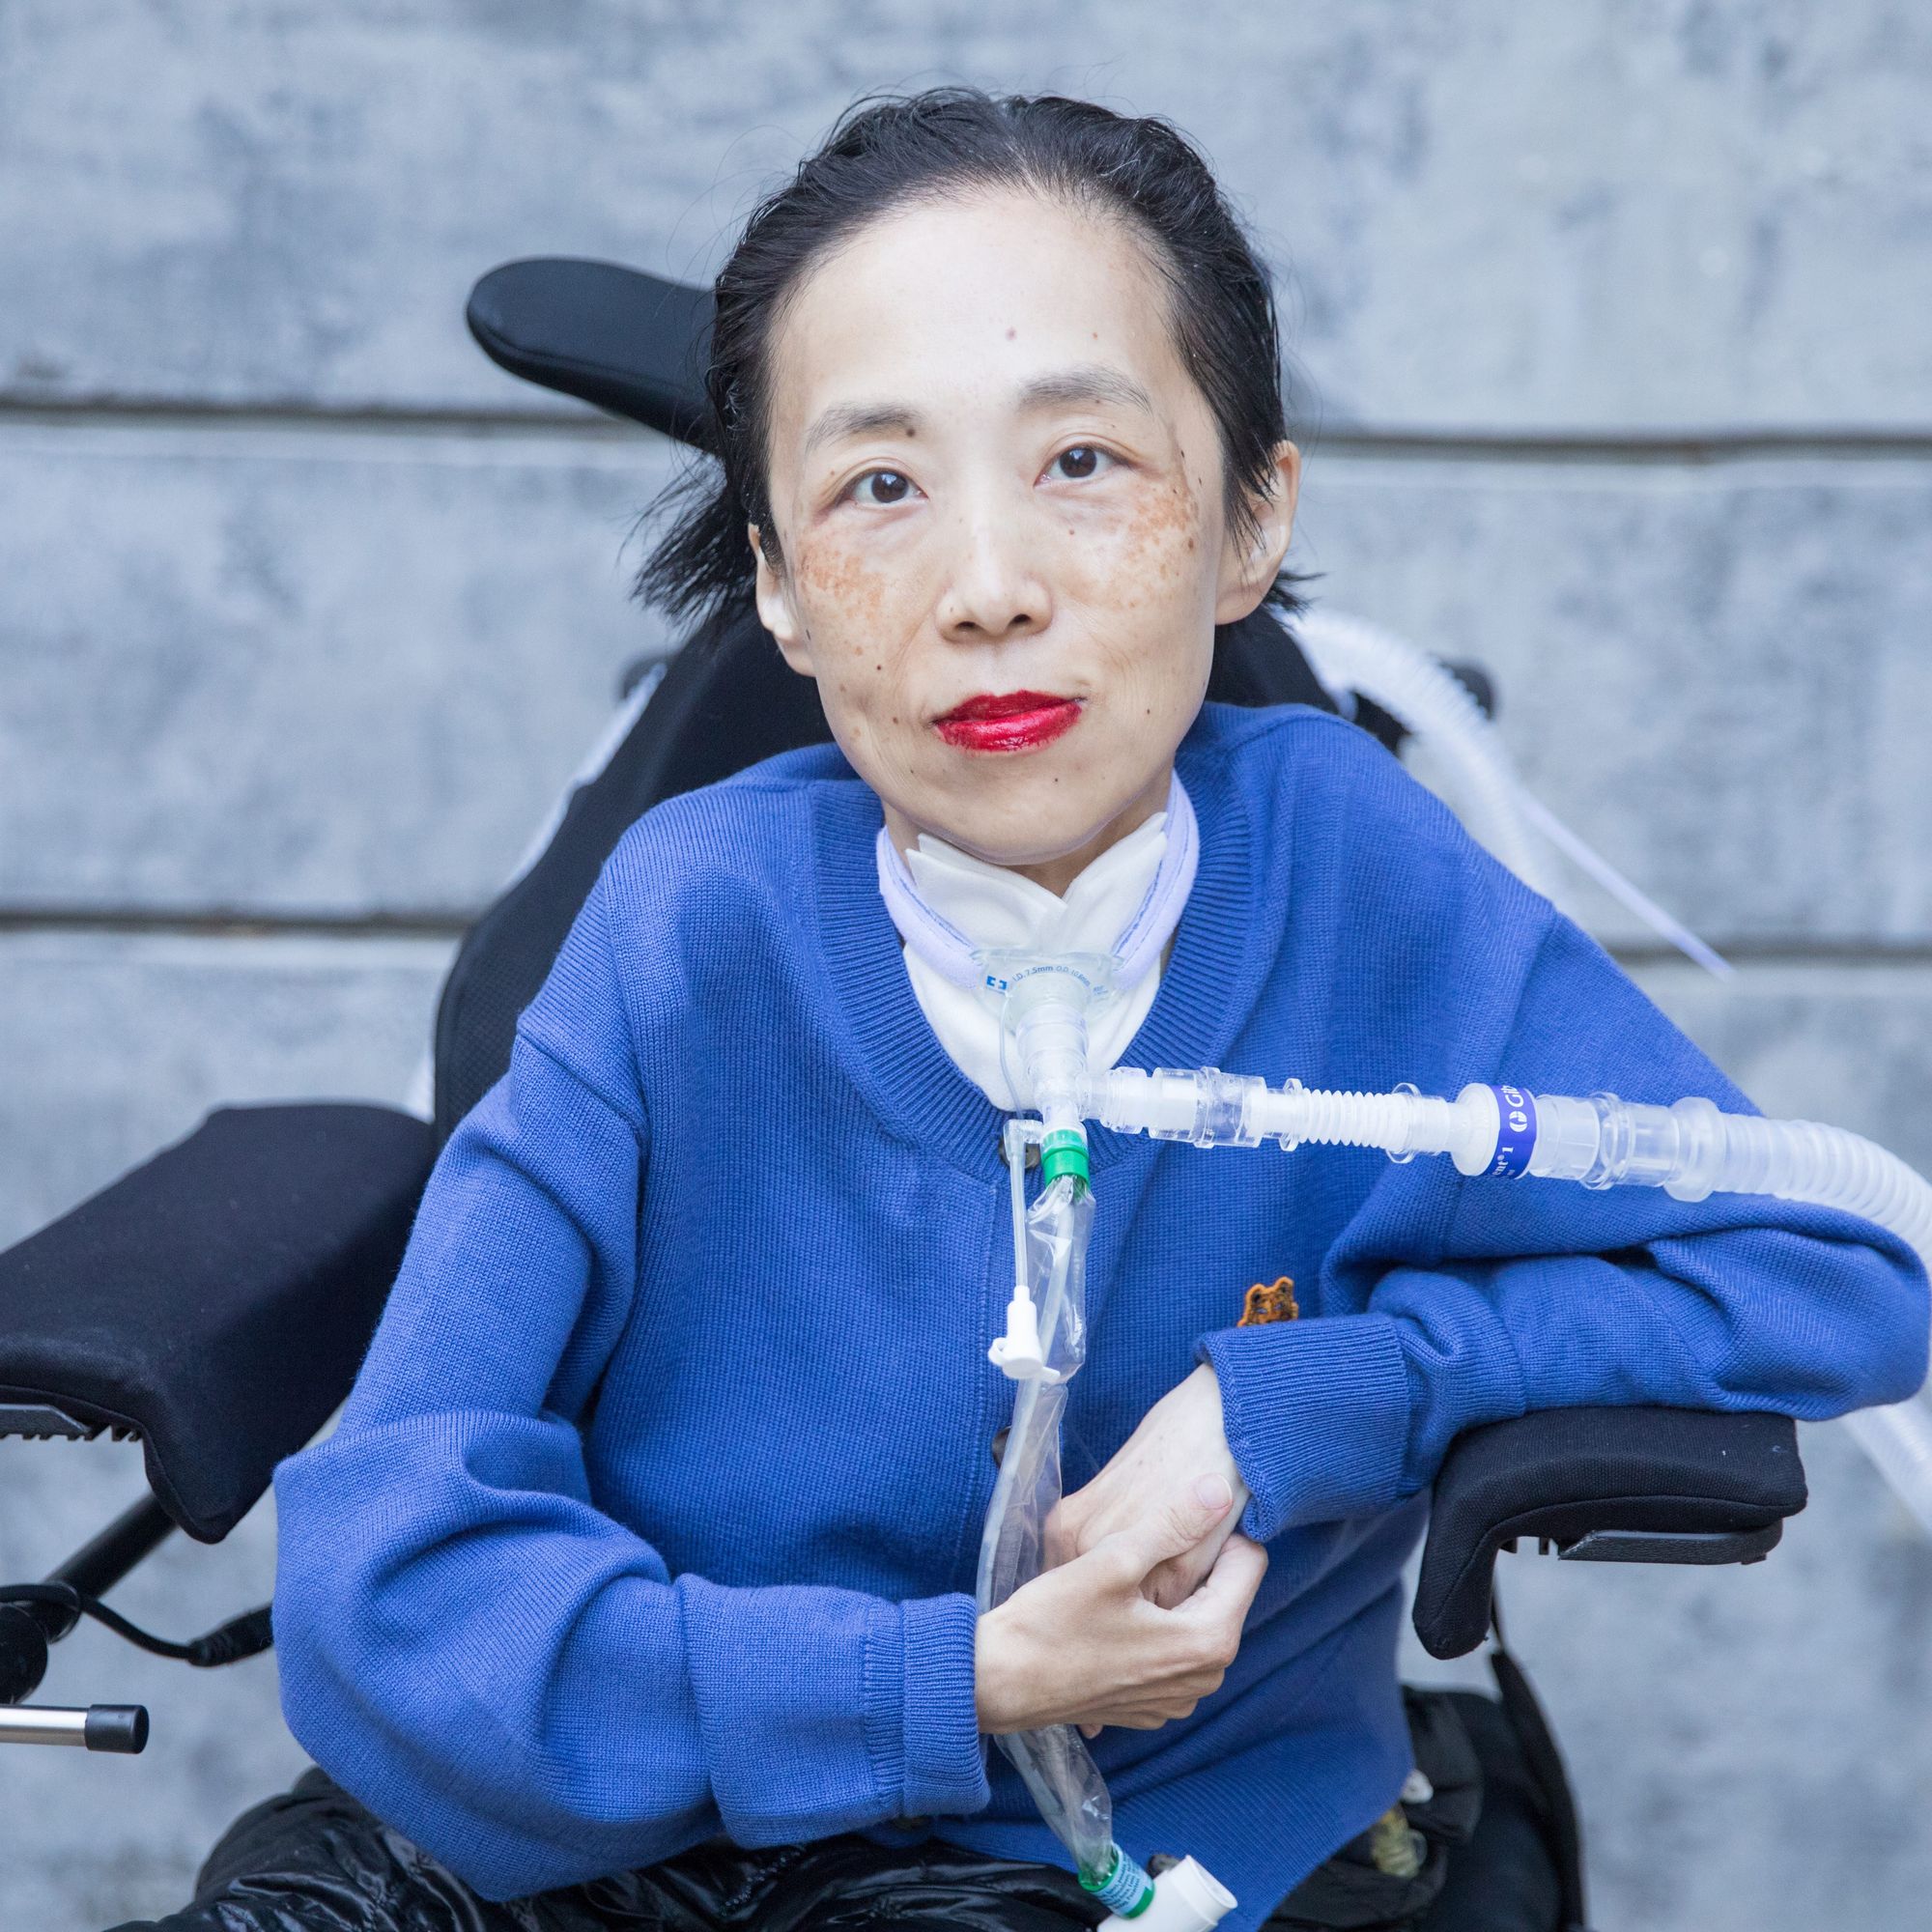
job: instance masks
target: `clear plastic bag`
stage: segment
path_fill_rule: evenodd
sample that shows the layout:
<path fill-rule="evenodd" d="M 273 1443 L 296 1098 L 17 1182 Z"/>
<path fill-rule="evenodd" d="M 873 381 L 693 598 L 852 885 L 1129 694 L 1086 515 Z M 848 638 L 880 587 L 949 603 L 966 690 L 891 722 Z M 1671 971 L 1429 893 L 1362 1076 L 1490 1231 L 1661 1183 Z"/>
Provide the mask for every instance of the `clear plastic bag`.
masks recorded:
<path fill-rule="evenodd" d="M 1018 1383 L 1013 1416 L 982 1538 L 977 1591 L 980 1611 L 991 1610 L 1041 1572 L 1045 1521 L 1062 1495 L 1061 1423 L 1069 1379 L 1082 1364 L 1085 1349 L 1085 1263 L 1094 1211 L 1091 1190 L 1070 1176 L 1048 1183 L 1024 1218 L 1027 1272 L 1047 1369 L 1046 1377 Z M 1062 1725 L 998 1737 L 998 1745 L 1016 1767 L 1048 1825 L 1072 1854 L 1084 1880 L 1098 1884 L 1116 1861 L 1109 1792 L 1076 1727 Z"/>

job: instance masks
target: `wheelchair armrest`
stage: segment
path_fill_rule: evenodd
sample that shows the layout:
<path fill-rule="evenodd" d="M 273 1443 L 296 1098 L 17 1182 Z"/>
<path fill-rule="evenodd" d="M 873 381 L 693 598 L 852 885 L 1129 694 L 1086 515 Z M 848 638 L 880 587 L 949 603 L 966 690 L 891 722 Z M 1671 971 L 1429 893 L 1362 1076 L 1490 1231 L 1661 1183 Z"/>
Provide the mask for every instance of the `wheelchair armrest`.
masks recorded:
<path fill-rule="evenodd" d="M 1572 1560 L 1722 1563 L 1758 1561 L 1778 1540 L 1783 1520 L 1804 1507 L 1806 1489 L 1792 1419 L 1759 1412 L 1719 1412 L 1644 1406 L 1548 1409 L 1467 1432 L 1454 1442 L 1438 1472 L 1413 1613 L 1416 1634 L 1430 1654 L 1447 1660 L 1480 1645 L 1490 1625 L 1493 1558 L 1520 1537 L 1536 1537 Z"/>
<path fill-rule="evenodd" d="M 267 1489 L 275 1462 L 309 1439 L 347 1392 L 398 1266 L 435 1149 L 426 1122 L 383 1106 L 325 1103 L 218 1109 L 188 1136 L 0 1257 L 0 1433 L 91 1436 L 103 1429 L 141 1437 L 151 1489 L 175 1524 L 205 1542 L 223 1538 Z"/>

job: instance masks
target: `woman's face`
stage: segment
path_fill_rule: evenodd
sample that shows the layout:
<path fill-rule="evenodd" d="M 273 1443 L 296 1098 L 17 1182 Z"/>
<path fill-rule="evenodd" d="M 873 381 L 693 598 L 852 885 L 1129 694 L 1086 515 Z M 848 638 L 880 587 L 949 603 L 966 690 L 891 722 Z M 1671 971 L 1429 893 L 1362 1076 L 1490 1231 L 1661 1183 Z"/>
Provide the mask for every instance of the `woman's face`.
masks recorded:
<path fill-rule="evenodd" d="M 773 347 L 769 489 L 781 558 L 758 541 L 758 611 L 792 668 L 815 679 L 836 742 L 883 803 L 890 834 L 905 848 L 923 830 L 1061 891 L 1085 864 L 1164 804 L 1174 753 L 1204 700 L 1215 626 L 1248 614 L 1270 585 L 1288 545 L 1299 463 L 1293 444 L 1281 444 L 1259 547 L 1239 545 L 1225 514 L 1217 426 L 1171 337 L 1168 292 L 1140 242 L 1119 221 L 1024 192 L 989 192 L 904 209 L 874 221 L 810 270 L 779 325 Z"/>

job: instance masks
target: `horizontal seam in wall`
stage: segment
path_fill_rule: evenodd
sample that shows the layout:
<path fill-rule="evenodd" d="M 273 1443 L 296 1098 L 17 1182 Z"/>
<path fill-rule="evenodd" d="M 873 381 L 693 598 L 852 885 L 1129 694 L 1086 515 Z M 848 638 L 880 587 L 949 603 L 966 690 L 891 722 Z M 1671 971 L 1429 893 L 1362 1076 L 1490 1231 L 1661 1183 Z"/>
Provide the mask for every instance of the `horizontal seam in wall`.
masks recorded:
<path fill-rule="evenodd" d="M 1868 968 L 1932 967 L 1932 941 L 1899 941 L 1842 939 L 1755 937 L 1710 942 L 1731 965 L 1835 968 Z M 1636 942 L 1607 945 L 1606 950 L 1623 966 L 1633 970 L 1671 966 L 1701 975 L 1705 969 L 1664 942 Z"/>
<path fill-rule="evenodd" d="M 77 908 L 20 906 L 0 908 L 0 934 L 67 933 L 110 936 L 129 934 L 246 939 L 278 936 L 461 940 L 480 911 L 417 910 L 370 914 L 286 913 L 221 909 Z"/>
<path fill-rule="evenodd" d="M 59 907 L 0 905 L 0 934 L 147 935 L 212 938 L 317 937 L 460 940 L 482 911 L 427 908 L 370 913 L 280 912 L 216 908 Z M 1726 958 L 1739 965 L 1895 968 L 1932 966 L 1932 937 L 1922 941 L 1754 935 L 1710 941 Z M 1666 944 L 1634 941 L 1606 948 L 1622 966 L 1636 969 L 1692 965 Z"/>
<path fill-rule="evenodd" d="M 1310 454 L 1387 461 L 1498 462 L 1696 466 L 1749 461 L 1932 461 L 1932 426 L 1880 429 L 1864 426 L 1702 427 L 1626 431 L 1581 429 L 1544 431 L 1301 424 L 1297 431 Z M 637 424 L 598 413 L 531 409 L 314 404 L 294 400 L 240 402 L 128 396 L 42 397 L 0 394 L 0 426 L 224 431 L 239 435 L 296 432 L 331 436 L 457 436 L 480 440 L 536 440 L 603 443 L 659 440 Z"/>

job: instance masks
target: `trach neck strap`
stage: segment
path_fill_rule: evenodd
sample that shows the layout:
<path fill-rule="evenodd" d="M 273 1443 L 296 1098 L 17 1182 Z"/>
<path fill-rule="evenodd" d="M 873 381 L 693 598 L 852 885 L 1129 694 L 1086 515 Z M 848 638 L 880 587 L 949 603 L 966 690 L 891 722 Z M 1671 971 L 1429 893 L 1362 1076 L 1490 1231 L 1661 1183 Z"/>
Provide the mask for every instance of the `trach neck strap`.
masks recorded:
<path fill-rule="evenodd" d="M 1126 992 L 1153 969 L 1177 925 L 1194 881 L 1199 860 L 1198 825 L 1190 799 L 1178 775 L 1172 777 L 1162 831 L 1163 847 L 1153 878 L 1109 949 L 1116 959 L 1115 987 Z M 959 926 L 929 905 L 920 893 L 903 856 L 883 826 L 875 842 L 880 893 L 907 949 L 945 979 L 967 989 L 979 989 L 985 976 L 978 958 L 981 950 Z"/>

